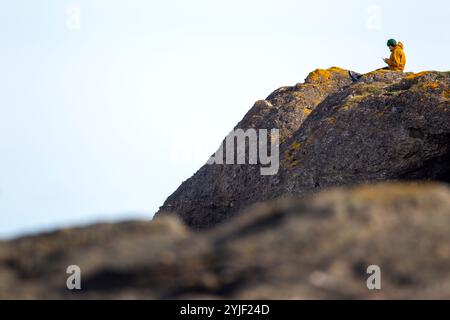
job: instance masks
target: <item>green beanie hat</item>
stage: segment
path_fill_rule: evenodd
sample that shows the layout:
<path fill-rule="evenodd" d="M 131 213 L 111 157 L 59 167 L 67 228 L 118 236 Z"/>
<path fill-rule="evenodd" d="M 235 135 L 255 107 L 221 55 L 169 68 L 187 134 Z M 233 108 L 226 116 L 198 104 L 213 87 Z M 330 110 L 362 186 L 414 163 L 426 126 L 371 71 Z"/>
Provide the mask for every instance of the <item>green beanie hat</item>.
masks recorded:
<path fill-rule="evenodd" d="M 389 41 L 388 39 L 387 46 L 395 47 L 397 45 L 397 41 L 394 39 L 390 39 Z"/>

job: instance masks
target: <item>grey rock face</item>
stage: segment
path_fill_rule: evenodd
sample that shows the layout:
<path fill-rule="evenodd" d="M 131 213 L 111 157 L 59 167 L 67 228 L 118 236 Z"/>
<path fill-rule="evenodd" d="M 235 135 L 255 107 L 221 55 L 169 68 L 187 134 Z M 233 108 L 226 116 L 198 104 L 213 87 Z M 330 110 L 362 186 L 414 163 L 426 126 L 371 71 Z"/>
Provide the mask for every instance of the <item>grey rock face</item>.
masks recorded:
<path fill-rule="evenodd" d="M 204 229 L 225 221 L 250 204 L 287 195 L 300 195 L 329 187 L 392 180 L 427 180 L 450 181 L 450 111 L 449 93 L 450 73 L 428 72 L 416 74 L 408 74 L 386 71 L 378 71 L 365 75 L 359 83 L 352 83 L 347 71 L 337 68 L 325 70 L 316 70 L 309 75 L 304 84 L 278 89 L 265 100 L 257 102 L 235 129 L 281 129 L 280 151 L 280 170 L 276 176 L 260 176 L 259 166 L 243 165 L 205 165 L 191 178 L 182 184 L 166 201 L 157 215 L 167 212 L 177 212 L 185 223 L 195 229 Z"/>

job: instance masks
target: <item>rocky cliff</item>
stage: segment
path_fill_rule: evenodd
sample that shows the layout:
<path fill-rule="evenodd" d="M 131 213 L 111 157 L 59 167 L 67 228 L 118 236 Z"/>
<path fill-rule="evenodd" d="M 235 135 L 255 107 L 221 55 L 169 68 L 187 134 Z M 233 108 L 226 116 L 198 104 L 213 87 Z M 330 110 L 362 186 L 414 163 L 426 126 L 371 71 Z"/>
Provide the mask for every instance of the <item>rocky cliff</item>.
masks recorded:
<path fill-rule="evenodd" d="M 157 215 L 175 211 L 186 224 L 195 229 L 208 228 L 224 221 L 251 204 L 287 195 L 301 195 L 331 187 L 364 183 L 397 180 L 425 180 L 450 181 L 450 76 L 449 72 L 423 72 L 419 74 L 378 71 L 367 74 L 356 84 L 351 81 L 346 70 L 334 67 L 327 70 L 316 70 L 309 75 L 304 83 L 278 89 L 265 100 L 257 102 L 235 129 L 270 129 L 275 128 L 280 130 L 280 169 L 275 176 L 261 176 L 259 167 L 254 165 L 205 165 L 191 178 L 182 184 L 166 201 Z"/>

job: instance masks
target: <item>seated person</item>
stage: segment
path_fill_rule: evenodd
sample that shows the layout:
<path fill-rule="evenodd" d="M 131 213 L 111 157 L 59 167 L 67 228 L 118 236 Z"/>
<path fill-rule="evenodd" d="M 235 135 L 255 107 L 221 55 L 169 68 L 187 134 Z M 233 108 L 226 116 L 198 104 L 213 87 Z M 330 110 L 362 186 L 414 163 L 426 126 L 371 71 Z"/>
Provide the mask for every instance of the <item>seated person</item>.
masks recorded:
<path fill-rule="evenodd" d="M 404 46 L 402 42 L 398 42 L 394 39 L 390 39 L 387 43 L 388 48 L 391 52 L 391 55 L 389 59 L 382 59 L 388 66 L 384 68 L 377 70 L 388 70 L 402 72 L 404 71 L 406 63 L 406 56 L 404 50 Z M 350 76 L 354 81 L 358 81 L 362 76 L 362 75 L 352 71 L 349 71 Z"/>

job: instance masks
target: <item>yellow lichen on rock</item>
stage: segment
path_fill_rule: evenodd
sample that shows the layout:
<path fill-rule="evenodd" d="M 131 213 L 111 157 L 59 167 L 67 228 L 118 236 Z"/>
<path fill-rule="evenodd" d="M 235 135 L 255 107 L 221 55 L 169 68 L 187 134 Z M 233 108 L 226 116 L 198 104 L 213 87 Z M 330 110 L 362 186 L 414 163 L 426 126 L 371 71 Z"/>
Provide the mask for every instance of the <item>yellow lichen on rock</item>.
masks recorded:
<path fill-rule="evenodd" d="M 406 80 L 413 80 L 427 75 L 431 73 L 429 71 L 425 71 L 423 72 L 417 73 L 413 73 L 405 77 Z"/>
<path fill-rule="evenodd" d="M 284 157 L 286 165 L 288 168 L 292 168 L 298 165 L 300 161 L 294 157 L 294 153 L 298 152 L 301 148 L 301 143 L 297 141 L 294 141 L 290 146 L 284 153 Z"/>
<path fill-rule="evenodd" d="M 445 82 L 437 80 L 430 80 L 426 81 L 420 82 L 416 85 L 416 89 L 430 93 L 437 93 L 441 95 L 444 99 L 448 99 L 450 94 L 449 95 L 450 91 L 448 86 Z"/>
<path fill-rule="evenodd" d="M 445 99 L 449 99 L 450 97 L 450 89 L 445 89 L 442 94 Z"/>
<path fill-rule="evenodd" d="M 296 141 L 291 145 L 291 150 L 296 151 L 300 150 L 301 146 L 300 142 Z"/>
<path fill-rule="evenodd" d="M 426 89 L 436 90 L 440 88 L 440 85 L 438 81 L 433 81 L 431 82 L 427 82 L 423 84 L 423 88 Z"/>
<path fill-rule="evenodd" d="M 329 81 L 331 79 L 336 76 L 346 76 L 348 75 L 348 71 L 338 67 L 332 67 L 328 69 L 317 69 L 309 74 L 305 81 L 307 83 L 321 83 Z"/>
<path fill-rule="evenodd" d="M 305 116 L 309 116 L 312 112 L 312 110 L 307 108 L 304 108 L 303 111 L 303 113 Z"/>

